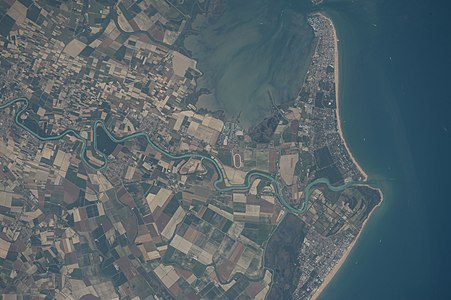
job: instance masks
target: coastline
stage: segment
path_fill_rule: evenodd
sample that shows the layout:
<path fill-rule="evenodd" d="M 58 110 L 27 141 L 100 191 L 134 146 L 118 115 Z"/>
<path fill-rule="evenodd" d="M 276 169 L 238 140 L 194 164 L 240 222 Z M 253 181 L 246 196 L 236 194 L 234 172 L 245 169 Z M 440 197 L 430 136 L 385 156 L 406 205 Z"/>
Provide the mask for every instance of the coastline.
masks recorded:
<path fill-rule="evenodd" d="M 327 287 L 347 259 L 347 258 L 352 251 L 360 236 L 364 230 L 367 223 L 370 219 L 372 215 L 375 211 L 382 203 L 384 199 L 383 193 L 382 193 L 381 189 L 377 188 L 376 189 L 380 195 L 381 200 L 371 211 L 366 219 L 363 223 L 361 228 L 358 234 L 344 252 L 341 257 L 338 261 L 327 275 L 317 290 L 312 294 L 311 299 L 314 300 L 318 299 L 321 294 Z"/>
<path fill-rule="evenodd" d="M 352 161 L 362 175 L 364 181 L 368 181 L 368 175 L 357 161 L 350 150 L 350 149 L 343 134 L 340 117 L 339 92 L 339 64 L 338 41 L 336 30 L 334 24 L 331 19 L 323 13 L 319 12 L 315 14 L 327 20 L 332 28 L 334 39 L 334 72 L 336 96 L 336 111 L 337 129 L 345 147 Z M 310 299 L 316 300 L 327 287 L 344 263 L 354 247 L 375 210 L 381 205 L 384 199 L 384 196 L 381 189 L 372 187 L 368 184 L 365 185 L 376 190 L 380 196 L 380 202 L 371 210 L 355 238 L 349 245 L 344 252 L 341 257 L 324 279 L 319 288 L 315 290 Z"/>
<path fill-rule="evenodd" d="M 340 107 L 339 78 L 339 62 L 338 41 L 336 29 L 331 19 L 324 14 L 320 12 L 316 14 L 327 20 L 332 28 L 334 39 L 334 76 L 335 80 L 336 102 L 336 112 L 337 128 L 341 139 L 353 163 L 357 168 L 363 177 L 363 181 L 367 181 L 368 177 L 367 173 L 363 169 L 352 154 L 344 136 L 341 124 L 340 115 Z"/>

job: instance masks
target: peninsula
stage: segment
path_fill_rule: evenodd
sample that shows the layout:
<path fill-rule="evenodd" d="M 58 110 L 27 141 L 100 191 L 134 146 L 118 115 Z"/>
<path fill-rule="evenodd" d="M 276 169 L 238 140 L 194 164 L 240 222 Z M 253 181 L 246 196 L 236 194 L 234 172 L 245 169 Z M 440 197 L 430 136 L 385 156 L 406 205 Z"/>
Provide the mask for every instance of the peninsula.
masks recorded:
<path fill-rule="evenodd" d="M 334 121 L 339 137 L 324 130 L 328 121 L 324 121 L 317 133 L 319 135 L 325 135 L 326 139 L 318 143 L 319 147 L 328 143 L 327 149 L 336 148 L 331 154 L 335 162 L 341 160 L 337 157 L 342 154 L 342 160 L 346 161 L 351 171 L 349 178 L 359 178 L 365 183 L 369 177 L 353 156 L 347 144 L 343 134 L 340 118 L 339 91 L 339 54 L 337 33 L 332 20 L 322 13 L 314 13 L 309 20 L 318 40 L 315 51 L 313 60 L 303 87 L 304 94 L 299 96 L 301 101 L 310 98 L 313 105 L 312 110 L 317 110 L 317 116 L 327 116 Z M 382 203 L 383 195 L 381 189 L 375 189 L 366 184 L 358 184 L 363 189 L 367 189 L 367 205 L 365 217 L 352 225 L 359 229 L 340 241 L 339 234 L 335 234 L 336 238 L 326 247 L 327 243 L 314 233 L 311 234 L 312 243 L 308 242 L 309 234 L 306 235 L 307 243 L 304 239 L 304 246 L 301 250 L 301 270 L 302 262 L 310 266 L 311 274 L 316 274 L 318 280 L 312 280 L 304 269 L 295 294 L 299 299 L 309 298 L 317 299 L 340 268 L 356 243 L 365 225 L 376 208 Z M 321 256 L 325 259 L 314 267 L 309 259 L 314 257 L 321 251 L 328 251 Z M 329 92 L 326 88 L 325 94 L 333 95 L 331 99 L 324 96 L 322 87 L 325 81 L 331 83 Z M 312 219 L 305 219 L 305 222 L 312 224 Z M 348 208 L 352 208 L 354 204 L 348 203 Z M 328 198 L 327 196 L 321 195 L 320 197 Z M 322 102 L 317 101 L 322 98 Z M 331 147 L 331 143 L 336 145 Z M 343 216 L 345 220 L 350 220 Z"/>

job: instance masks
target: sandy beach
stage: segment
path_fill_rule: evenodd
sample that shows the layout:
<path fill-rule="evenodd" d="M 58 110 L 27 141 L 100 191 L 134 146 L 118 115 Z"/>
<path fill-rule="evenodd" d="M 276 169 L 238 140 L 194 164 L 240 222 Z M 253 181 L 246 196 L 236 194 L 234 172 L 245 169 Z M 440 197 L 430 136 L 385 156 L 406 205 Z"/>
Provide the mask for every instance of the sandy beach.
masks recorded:
<path fill-rule="evenodd" d="M 356 160 L 353 155 L 348 146 L 345 138 L 344 137 L 341 125 L 340 114 L 340 107 L 339 103 L 340 99 L 339 86 L 339 64 L 338 41 L 336 30 L 334 25 L 331 19 L 323 14 L 319 13 L 317 14 L 326 19 L 330 24 L 333 30 L 334 40 L 334 75 L 335 79 L 336 101 L 336 115 L 338 131 L 346 149 L 349 154 L 351 159 L 362 175 L 365 182 L 368 178 L 367 174 Z"/>
<path fill-rule="evenodd" d="M 337 105 L 336 114 L 338 131 L 346 149 L 349 154 L 351 159 L 362 175 L 364 182 L 369 178 L 367 174 L 360 165 L 355 159 L 350 150 L 343 135 L 339 111 L 339 65 L 338 46 L 338 42 L 336 30 L 334 25 L 330 18 L 321 13 L 317 13 L 317 15 L 328 20 L 331 25 L 333 30 L 334 40 L 334 71 L 336 94 L 336 107 Z M 380 203 L 374 207 L 363 224 L 357 236 L 347 248 L 340 259 L 328 274 L 320 286 L 313 294 L 311 299 L 317 299 L 327 286 L 334 277 L 345 261 L 355 245 L 364 229 L 368 221 L 371 217 L 377 207 L 379 207 L 383 201 L 383 192 L 379 189 L 375 189 L 379 192 L 381 199 Z"/>
<path fill-rule="evenodd" d="M 376 209 L 382 204 L 384 198 L 381 189 L 376 189 L 379 193 L 381 197 L 381 200 L 379 204 L 375 206 L 369 214 L 367 218 L 362 225 L 362 227 L 359 232 L 359 233 L 353 241 L 347 248 L 340 259 L 328 274 L 320 286 L 313 294 L 311 298 L 314 300 L 318 298 L 328 285 L 342 266 L 345 261 L 355 245 L 363 231 L 367 223 Z"/>

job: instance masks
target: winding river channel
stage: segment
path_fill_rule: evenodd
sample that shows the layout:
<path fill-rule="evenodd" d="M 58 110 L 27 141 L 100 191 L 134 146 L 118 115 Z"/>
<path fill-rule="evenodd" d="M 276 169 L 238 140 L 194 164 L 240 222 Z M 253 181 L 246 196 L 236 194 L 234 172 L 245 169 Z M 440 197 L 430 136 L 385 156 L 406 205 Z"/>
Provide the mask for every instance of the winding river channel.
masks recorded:
<path fill-rule="evenodd" d="M 72 135 L 82 142 L 81 159 L 89 167 L 97 171 L 104 169 L 108 166 L 108 156 L 97 148 L 97 127 L 102 127 L 112 141 L 116 143 L 121 143 L 134 138 L 145 137 L 148 143 L 152 148 L 168 158 L 172 160 L 176 160 L 190 158 L 199 158 L 207 161 L 213 164 L 218 174 L 218 179 L 213 183 L 216 190 L 220 192 L 225 192 L 239 190 L 247 190 L 251 187 L 252 177 L 259 177 L 270 181 L 274 186 L 277 197 L 282 205 L 295 214 L 302 214 L 307 210 L 311 187 L 320 184 L 326 184 L 330 190 L 335 192 L 344 190 L 352 185 L 364 184 L 365 182 L 352 181 L 346 182 L 342 185 L 338 186 L 333 186 L 327 178 L 319 178 L 307 185 L 304 191 L 304 198 L 300 208 L 296 208 L 289 204 L 285 198 L 282 191 L 282 186 L 279 180 L 272 175 L 265 172 L 254 170 L 250 171 L 246 174 L 244 184 L 225 186 L 224 173 L 218 162 L 214 157 L 198 153 L 190 153 L 172 154 L 154 143 L 150 137 L 146 132 L 137 132 L 117 139 L 106 127 L 102 120 L 96 120 L 93 124 L 93 143 L 95 151 L 102 157 L 103 163 L 100 167 L 93 164 L 86 159 L 87 143 L 87 139 L 81 136 L 80 133 L 72 129 L 67 129 L 58 134 L 47 136 L 43 136 L 35 132 L 21 121 L 21 115 L 29 109 L 29 99 L 20 97 L 0 105 L 0 110 L 2 110 L 19 103 L 24 103 L 15 114 L 15 123 L 36 138 L 42 141 L 53 141 L 62 139 L 67 135 Z"/>

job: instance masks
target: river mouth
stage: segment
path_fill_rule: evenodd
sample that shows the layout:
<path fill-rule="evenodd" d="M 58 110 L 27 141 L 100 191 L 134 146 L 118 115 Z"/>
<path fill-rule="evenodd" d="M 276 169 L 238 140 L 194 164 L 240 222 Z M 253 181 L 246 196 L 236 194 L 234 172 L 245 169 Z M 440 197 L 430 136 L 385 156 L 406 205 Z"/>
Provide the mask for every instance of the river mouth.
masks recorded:
<path fill-rule="evenodd" d="M 267 94 L 271 93 L 277 105 L 293 100 L 299 91 L 311 59 L 314 41 L 313 31 L 306 22 L 305 14 L 291 9 L 289 1 L 261 0 L 238 1 L 232 0 L 226 3 L 222 15 L 213 19 L 198 15 L 192 26 L 196 33 L 185 37 L 184 46 L 198 62 L 197 66 L 204 75 L 197 80 L 197 91 L 205 87 L 212 93 L 199 97 L 196 107 L 211 110 L 223 110 L 227 120 L 238 120 L 243 127 L 248 128 L 253 127 L 271 113 L 271 101 Z"/>

